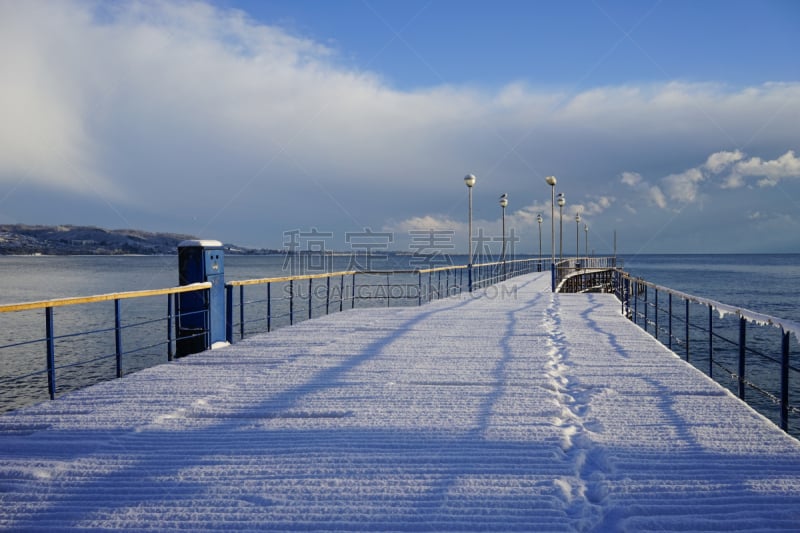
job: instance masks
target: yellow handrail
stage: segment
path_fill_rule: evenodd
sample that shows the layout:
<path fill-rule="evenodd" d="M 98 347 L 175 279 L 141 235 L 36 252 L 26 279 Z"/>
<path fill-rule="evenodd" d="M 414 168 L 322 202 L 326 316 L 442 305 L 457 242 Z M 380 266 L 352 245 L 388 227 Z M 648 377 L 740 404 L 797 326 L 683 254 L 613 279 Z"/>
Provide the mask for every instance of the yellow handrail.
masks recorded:
<path fill-rule="evenodd" d="M 263 278 L 243 280 L 233 280 L 226 283 L 227 286 L 241 286 L 280 282 L 314 279 L 318 279 L 346 275 L 351 275 L 364 272 L 352 271 L 341 271 L 331 273 L 313 274 L 290 276 L 267 278 Z"/>
<path fill-rule="evenodd" d="M 212 284 L 209 282 L 202 282 L 171 288 L 131 291 L 105 294 L 81 297 L 73 297 L 13 304 L 6 304 L 0 305 L 0 313 L 7 312 L 30 310 L 90 303 L 114 300 L 182 293 L 211 288 Z"/>

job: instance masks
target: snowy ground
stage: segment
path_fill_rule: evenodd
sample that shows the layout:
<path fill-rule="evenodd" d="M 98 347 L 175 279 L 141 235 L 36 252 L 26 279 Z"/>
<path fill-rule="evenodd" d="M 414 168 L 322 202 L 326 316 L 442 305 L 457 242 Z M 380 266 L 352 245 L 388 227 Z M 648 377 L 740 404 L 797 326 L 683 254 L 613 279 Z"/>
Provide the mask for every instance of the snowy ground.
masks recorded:
<path fill-rule="evenodd" d="M 455 298 L 415 308 L 358 310 L 315 320 L 79 391 L 56 400 L 0 417 L 0 527 L 15 530 L 107 529 L 449 531 L 747 531 L 800 530 L 800 444 L 667 350 L 620 315 L 619 303 L 610 295 L 550 295 L 547 276 L 531 275 L 506 282 L 507 295 L 493 288 L 481 298 Z"/>

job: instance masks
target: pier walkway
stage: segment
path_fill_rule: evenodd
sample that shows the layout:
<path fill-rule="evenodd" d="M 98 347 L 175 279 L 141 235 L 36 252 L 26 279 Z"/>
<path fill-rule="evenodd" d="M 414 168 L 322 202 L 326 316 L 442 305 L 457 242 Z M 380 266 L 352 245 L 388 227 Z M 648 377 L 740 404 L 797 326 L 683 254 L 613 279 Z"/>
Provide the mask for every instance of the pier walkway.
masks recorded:
<path fill-rule="evenodd" d="M 463 295 L 412 308 L 362 309 L 316 319 L 104 383 L 0 417 L 0 528 L 13 530 L 126 529 L 132 530 L 589 531 L 800 531 L 800 444 L 622 317 L 618 300 L 607 294 L 550 294 L 550 273 L 525 275 L 473 295 Z"/>

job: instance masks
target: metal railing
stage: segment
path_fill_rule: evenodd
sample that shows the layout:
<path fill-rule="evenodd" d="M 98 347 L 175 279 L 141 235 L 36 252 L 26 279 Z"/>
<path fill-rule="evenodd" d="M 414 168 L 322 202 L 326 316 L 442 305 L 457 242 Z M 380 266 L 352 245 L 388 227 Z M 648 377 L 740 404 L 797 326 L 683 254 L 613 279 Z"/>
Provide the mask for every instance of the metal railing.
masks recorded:
<path fill-rule="evenodd" d="M 249 335 L 271 331 L 275 328 L 294 324 L 299 321 L 350 309 L 366 307 L 384 307 L 421 305 L 427 302 L 484 288 L 516 276 L 548 269 L 550 264 L 537 258 L 507 261 L 412 270 L 366 271 L 349 271 L 233 281 L 226 282 L 226 338 L 232 343 Z"/>
<path fill-rule="evenodd" d="M 611 287 L 611 281 L 613 270 L 621 265 L 621 261 L 614 257 L 575 257 L 565 259 L 556 263 L 553 282 L 554 292 L 573 292 L 598 291 Z"/>
<path fill-rule="evenodd" d="M 20 406 L 36 399 L 46 380 L 46 389 L 51 400 L 61 393 L 138 370 L 174 358 L 176 345 L 207 332 L 191 335 L 176 335 L 176 327 L 182 319 L 200 314 L 200 322 L 207 321 L 208 309 L 181 313 L 176 295 L 198 291 L 208 292 L 212 283 L 196 283 L 175 288 L 134 291 L 13 304 L 0 305 L 0 314 L 7 343 L 0 346 L 3 364 L 0 368 L 0 411 Z M 166 315 L 159 315 L 153 297 L 166 296 Z M 25 334 L 35 331 L 37 322 L 43 328 L 44 336 L 21 340 Z M 109 310 L 95 304 L 113 303 L 113 326 L 109 319 Z M 91 329 L 72 330 L 72 326 L 83 327 L 88 323 L 96 323 Z M 138 303 L 127 308 L 123 314 L 122 301 Z"/>
<path fill-rule="evenodd" d="M 52 400 L 59 394 L 123 375 L 173 359 L 181 354 L 182 343 L 210 347 L 209 327 L 211 282 L 164 289 L 125 292 L 14 304 L 0 305 L 4 340 L 0 350 L 0 412 L 41 400 L 44 389 Z M 325 314 L 360 307 L 421 305 L 426 302 L 479 289 L 521 274 L 548 269 L 550 263 L 534 259 L 412 270 L 374 271 L 353 271 L 233 281 L 227 282 L 224 309 L 227 340 L 233 343 L 235 330 L 239 339 L 257 332 L 263 332 Z M 179 295 L 201 291 L 197 299 L 202 303 L 200 310 L 182 311 Z M 166 314 L 154 299 L 166 295 Z M 246 293 L 245 288 L 260 289 L 258 294 Z M 40 326 L 44 332 L 42 337 L 34 333 Z M 113 314 L 104 304 L 113 303 Z"/>
<path fill-rule="evenodd" d="M 800 323 L 751 311 L 708 299 L 687 294 L 636 278 L 621 270 L 615 272 L 614 291 L 621 304 L 622 313 L 674 352 L 717 381 L 788 432 L 795 435 L 800 434 L 798 423 L 800 412 L 800 373 L 798 340 L 800 336 Z M 748 391 L 756 393 L 752 397 Z"/>

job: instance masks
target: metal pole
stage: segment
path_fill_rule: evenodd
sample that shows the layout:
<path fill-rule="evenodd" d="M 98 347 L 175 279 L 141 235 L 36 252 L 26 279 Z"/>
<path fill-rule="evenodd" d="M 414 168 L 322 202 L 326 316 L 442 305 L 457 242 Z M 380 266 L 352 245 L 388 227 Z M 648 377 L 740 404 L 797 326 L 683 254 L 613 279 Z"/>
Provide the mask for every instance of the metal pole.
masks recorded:
<path fill-rule="evenodd" d="M 53 307 L 45 307 L 46 329 L 46 357 L 49 395 L 51 400 L 55 400 L 56 390 L 55 348 Z"/>
<path fill-rule="evenodd" d="M 559 228 L 559 257 L 560 261 L 563 261 L 563 194 L 559 201 L 559 215 L 560 213 L 559 221 L 560 219 Z"/>
<path fill-rule="evenodd" d="M 233 285 L 226 285 L 226 339 L 228 343 L 233 343 L 233 325 L 232 321 L 233 307 Z M 172 354 L 168 354 L 168 360 L 172 360 L 170 356 Z"/>
<path fill-rule="evenodd" d="M 330 295 L 330 290 L 331 278 L 329 275 L 326 279 L 326 315 L 330 314 L 329 313 Z"/>
<path fill-rule="evenodd" d="M 174 356 L 173 345 L 173 330 L 172 332 L 173 324 L 173 294 L 167 294 L 167 349 L 168 361 L 173 361 Z"/>
<path fill-rule="evenodd" d="M 746 356 L 746 319 L 740 316 L 739 333 L 739 342 L 738 381 L 738 395 L 741 400 L 745 401 L 745 378 L 746 366 L 745 362 Z"/>
<path fill-rule="evenodd" d="M 541 269 L 542 245 L 542 239 L 541 226 L 542 220 L 540 214 L 538 218 L 539 241 L 539 269 Z"/>
<path fill-rule="evenodd" d="M 654 296 L 655 300 L 654 305 L 654 334 L 657 341 L 658 339 L 659 330 L 658 325 L 658 317 L 659 313 L 658 302 L 658 289 L 657 287 L 653 289 L 655 290 Z"/>
<path fill-rule="evenodd" d="M 554 216 L 555 194 L 555 183 L 551 187 L 551 265 L 555 264 L 554 235 Z"/>
<path fill-rule="evenodd" d="M 270 332 L 271 330 L 271 283 L 267 283 L 267 288 L 266 286 L 267 294 L 267 331 Z"/>
<path fill-rule="evenodd" d="M 116 359 L 116 374 L 117 378 L 122 377 L 122 348 L 121 325 L 121 315 L 120 302 L 119 298 L 114 300 L 115 324 L 115 337 Z"/>
<path fill-rule="evenodd" d="M 686 361 L 688 362 L 690 358 L 690 344 L 689 331 L 690 311 L 689 300 L 685 300 L 685 330 L 686 352 Z"/>
<path fill-rule="evenodd" d="M 668 336 L 669 334 L 668 343 L 668 349 L 672 350 L 672 299 L 672 293 L 668 293 L 668 302 L 669 312 L 668 310 L 669 315 L 668 322 Z"/>
<path fill-rule="evenodd" d="M 244 285 L 240 285 L 239 297 L 240 303 L 240 339 L 244 339 L 245 333 L 245 308 L 244 289 Z M 228 342 L 232 343 L 232 339 Z M 231 304 L 232 307 L 232 301 Z"/>
<path fill-rule="evenodd" d="M 344 276 L 342 273 L 340 280 L 340 303 L 339 307 L 340 307 L 339 311 L 341 312 L 343 311 L 344 293 Z"/>
<path fill-rule="evenodd" d="M 782 329 L 782 347 L 781 370 L 781 427 L 784 431 L 788 431 L 789 392 L 789 353 L 790 333 Z"/>
<path fill-rule="evenodd" d="M 472 210 L 473 206 L 472 199 L 472 187 L 468 187 L 469 206 L 468 207 L 468 233 L 469 231 L 468 240 L 469 254 L 468 259 L 468 263 L 470 266 L 473 262 L 472 234 Z"/>
<path fill-rule="evenodd" d="M 506 241 L 505 218 L 505 205 L 502 208 L 502 251 L 501 253 L 502 261 L 505 262 L 506 252 Z"/>
<path fill-rule="evenodd" d="M 584 224 L 585 238 L 585 253 L 586 261 L 588 262 L 589 253 L 588 252 L 588 225 Z"/>
<path fill-rule="evenodd" d="M 713 378 L 713 309 L 710 304 L 708 307 L 708 321 L 709 341 L 708 345 L 709 349 L 709 358 L 708 375 Z"/>

